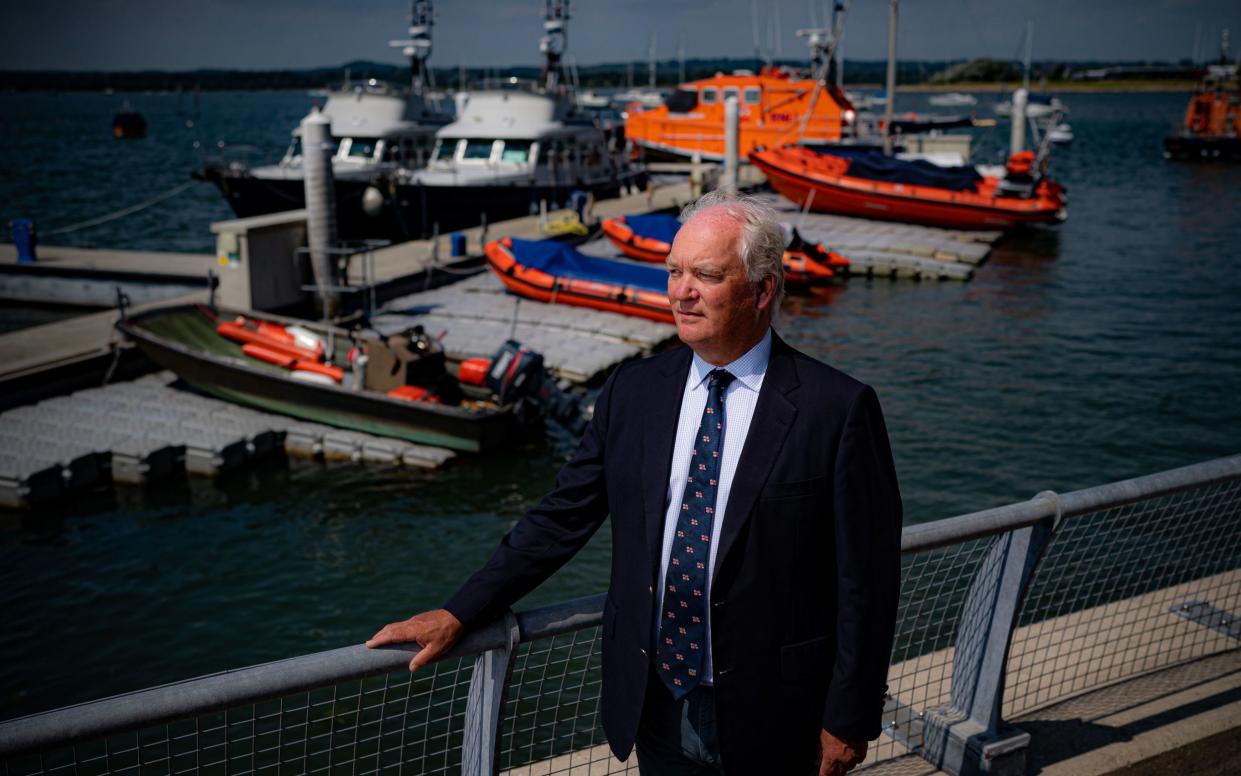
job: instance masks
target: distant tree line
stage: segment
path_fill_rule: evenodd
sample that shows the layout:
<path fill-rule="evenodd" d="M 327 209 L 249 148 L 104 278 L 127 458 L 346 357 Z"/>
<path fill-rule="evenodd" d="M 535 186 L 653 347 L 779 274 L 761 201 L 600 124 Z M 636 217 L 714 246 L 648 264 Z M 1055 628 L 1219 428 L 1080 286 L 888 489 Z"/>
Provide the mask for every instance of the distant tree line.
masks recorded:
<path fill-rule="evenodd" d="M 320 89 L 341 84 L 347 72 L 351 80 L 376 79 L 403 84 L 409 77 L 409 67 L 358 60 L 338 67 L 297 70 L 223 70 L 162 71 L 154 70 L 114 72 L 0 70 L 0 92 L 188 91 Z M 982 58 L 958 63 L 907 60 L 898 62 L 897 82 L 902 84 L 1016 81 L 1021 78 L 1021 66 L 1008 61 Z M 579 67 L 577 77 L 582 88 L 627 87 L 631 78 L 635 86 L 649 84 L 649 70 L 646 62 L 604 64 Z M 515 77 L 532 79 L 540 76 L 538 67 L 514 67 L 506 68 L 433 68 L 433 78 L 438 88 L 451 89 L 488 79 Z M 764 64 L 753 59 L 720 58 L 686 60 L 684 67 L 686 81 L 741 69 L 756 71 Z M 1084 62 L 1047 62 L 1034 65 L 1032 78 L 1064 79 L 1090 68 L 1097 69 L 1136 63 Z M 880 84 L 886 79 L 886 62 L 845 60 L 844 77 L 845 84 Z M 664 88 L 680 81 L 681 65 L 674 61 L 662 61 L 656 67 L 656 84 Z M 782 60 L 774 64 L 805 68 L 805 61 Z"/>

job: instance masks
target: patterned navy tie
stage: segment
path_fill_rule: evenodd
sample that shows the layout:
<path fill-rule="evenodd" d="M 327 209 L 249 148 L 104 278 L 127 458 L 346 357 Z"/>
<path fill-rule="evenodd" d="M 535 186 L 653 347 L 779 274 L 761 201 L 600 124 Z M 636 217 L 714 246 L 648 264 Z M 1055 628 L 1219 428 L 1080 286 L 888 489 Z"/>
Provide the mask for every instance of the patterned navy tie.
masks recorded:
<path fill-rule="evenodd" d="M 706 641 L 706 595 L 710 549 L 724 431 L 723 394 L 734 376 L 725 370 L 717 369 L 710 372 L 708 397 L 696 439 L 668 563 L 657 649 L 657 673 L 676 699 L 682 698 L 699 684 Z"/>

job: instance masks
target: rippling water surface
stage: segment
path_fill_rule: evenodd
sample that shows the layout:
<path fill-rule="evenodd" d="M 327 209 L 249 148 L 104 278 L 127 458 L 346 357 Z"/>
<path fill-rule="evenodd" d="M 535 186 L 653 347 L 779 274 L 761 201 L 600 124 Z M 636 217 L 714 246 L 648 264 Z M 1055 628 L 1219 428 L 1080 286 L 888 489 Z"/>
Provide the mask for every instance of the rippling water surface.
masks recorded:
<path fill-rule="evenodd" d="M 1070 95 L 1076 143 L 1057 152 L 1052 171 L 1070 190 L 1069 222 L 1007 237 L 969 284 L 854 281 L 827 299 L 793 300 L 778 327 L 790 343 L 877 386 L 891 432 L 908 522 L 922 522 L 1026 498 L 1043 489 L 1068 490 L 1234 453 L 1241 449 L 1241 165 L 1185 165 L 1161 159 L 1160 138 L 1183 111 L 1185 95 Z M 4 717 L 213 671 L 359 642 L 384 623 L 440 603 L 549 484 L 572 442 L 556 435 L 511 455 L 466 461 L 441 473 L 282 461 L 214 483 L 192 480 L 142 493 L 96 494 L 48 515 L 0 515 L 0 577 L 6 626 L 0 630 L 0 707 Z M 276 157 L 310 98 L 294 94 L 205 94 L 195 131 L 183 127 L 193 101 L 173 95 L 131 98 L 152 124 L 149 140 L 117 145 L 107 133 L 116 98 L 99 96 L 0 96 L 0 219 L 34 215 L 48 231 L 143 199 L 180 184 L 198 161 L 193 139 L 252 142 Z M 229 215 L 213 188 L 203 184 L 135 217 L 47 242 L 201 251 L 212 249 L 206 223 Z M 604 591 L 610 547 L 604 529 L 576 559 L 528 599 L 527 605 Z M 1003 142 L 1004 126 L 981 143 L 992 150 Z"/>

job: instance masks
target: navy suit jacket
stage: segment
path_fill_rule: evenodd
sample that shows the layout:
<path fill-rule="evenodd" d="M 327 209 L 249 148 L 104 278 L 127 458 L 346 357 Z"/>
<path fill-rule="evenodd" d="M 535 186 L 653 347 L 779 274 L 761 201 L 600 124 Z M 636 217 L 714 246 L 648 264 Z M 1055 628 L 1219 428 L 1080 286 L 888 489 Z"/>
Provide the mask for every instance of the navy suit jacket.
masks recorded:
<path fill-rule="evenodd" d="M 772 353 L 725 511 L 710 596 L 715 695 L 724 769 L 733 774 L 786 773 L 807 769 L 815 757 L 820 726 L 846 739 L 870 739 L 878 736 L 898 598 L 901 503 L 885 425 L 875 391 L 844 374 L 797 351 L 773 335 Z M 601 390 L 591 422 L 573 458 L 560 470 L 553 489 L 508 532 L 491 558 L 445 605 L 469 628 L 495 618 L 550 575 L 584 545 L 610 514 L 613 540 L 611 579 L 603 615 L 602 718 L 613 753 L 625 760 L 635 740 L 653 654 L 655 598 L 672 449 L 692 352 L 685 347 L 618 367 Z"/>

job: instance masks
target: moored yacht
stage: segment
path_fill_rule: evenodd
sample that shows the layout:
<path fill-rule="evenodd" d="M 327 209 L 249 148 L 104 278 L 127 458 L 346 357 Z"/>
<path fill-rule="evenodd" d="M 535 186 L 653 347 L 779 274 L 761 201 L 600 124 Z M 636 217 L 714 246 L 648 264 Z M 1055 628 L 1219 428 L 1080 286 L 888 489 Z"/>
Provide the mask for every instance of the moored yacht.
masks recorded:
<path fill-rule="evenodd" d="M 424 166 L 435 141 L 435 131 L 452 120 L 452 116 L 435 108 L 429 99 L 430 89 L 426 60 L 431 52 L 432 3 L 426 0 L 412 2 L 409 39 L 389 43 L 404 50 L 411 63 L 411 84 L 406 90 L 371 78 L 328 91 L 321 112 L 329 119 L 333 148 L 331 162 L 335 181 L 338 229 L 341 237 L 401 236 L 402 230 L 374 181 L 395 175 L 398 170 Z M 217 184 L 237 217 L 248 217 L 304 207 L 303 159 L 299 126 L 293 130 L 291 143 L 280 162 L 253 167 L 238 161 L 219 160 L 207 164 L 194 176 Z"/>
<path fill-rule="evenodd" d="M 546 59 L 541 79 L 534 83 L 511 78 L 465 94 L 460 101 L 458 120 L 439 129 L 429 163 L 423 168 L 403 168 L 387 181 L 375 185 L 385 192 L 385 203 L 405 230 L 413 236 L 448 231 L 538 212 L 544 202 L 549 209 L 567 205 L 574 191 L 604 199 L 617 196 L 625 189 L 645 185 L 645 173 L 628 165 L 619 132 L 604 129 L 593 117 L 579 112 L 572 93 L 561 80 L 560 66 L 566 42 L 570 3 L 566 0 L 546 0 L 544 33 L 539 46 Z"/>

